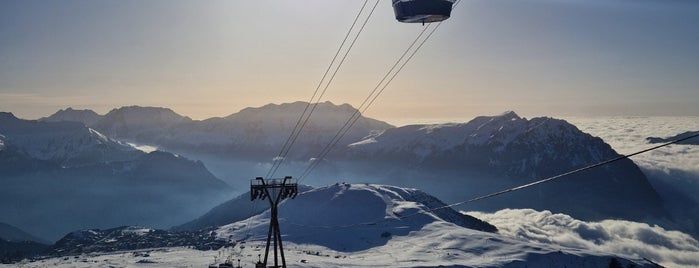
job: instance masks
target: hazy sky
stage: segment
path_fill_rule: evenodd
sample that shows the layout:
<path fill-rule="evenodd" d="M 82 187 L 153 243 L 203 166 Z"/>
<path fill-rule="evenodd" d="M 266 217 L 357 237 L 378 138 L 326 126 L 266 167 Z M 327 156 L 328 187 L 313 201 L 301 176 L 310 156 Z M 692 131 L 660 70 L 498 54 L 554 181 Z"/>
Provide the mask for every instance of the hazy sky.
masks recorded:
<path fill-rule="evenodd" d="M 48 115 L 62 108 L 92 109 L 100 113 L 125 105 L 162 106 L 196 119 L 228 115 L 246 107 L 309 99 L 318 81 L 363 2 L 359 0 L 330 0 L 183 1 L 175 0 L 65 1 L 1 0 L 0 5 L 0 109 L 30 119 Z M 370 109 L 367 115 L 396 124 L 438 121 L 466 121 L 477 115 L 489 115 L 513 110 L 524 116 L 605 115 L 699 115 L 699 1 L 685 0 L 463 0 L 445 23 Z M 358 105 L 422 28 L 420 24 L 402 24 L 394 20 L 390 0 L 381 0 L 375 14 L 323 100 Z"/>

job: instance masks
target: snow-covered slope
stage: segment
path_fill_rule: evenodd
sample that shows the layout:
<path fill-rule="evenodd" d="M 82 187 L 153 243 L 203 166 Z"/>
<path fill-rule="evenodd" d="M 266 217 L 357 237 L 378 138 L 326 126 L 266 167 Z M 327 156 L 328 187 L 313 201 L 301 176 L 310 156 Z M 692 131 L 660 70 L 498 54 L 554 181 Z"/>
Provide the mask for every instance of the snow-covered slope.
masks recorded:
<path fill-rule="evenodd" d="M 385 244 L 393 236 L 404 236 L 434 222 L 446 223 L 461 227 L 492 232 L 496 230 L 493 226 L 472 217 L 463 215 L 451 209 L 444 209 L 438 212 L 428 212 L 429 209 L 444 206 L 441 202 L 419 190 L 382 185 L 356 184 L 341 183 L 319 188 L 299 194 L 297 198 L 285 201 L 280 207 L 280 224 L 284 226 L 285 240 L 301 244 L 308 243 L 322 246 L 336 250 L 353 252 L 367 249 Z M 217 231 L 222 239 L 231 235 L 237 240 L 244 240 L 248 234 L 239 230 L 250 228 L 250 232 L 257 234 L 265 234 L 269 217 L 269 211 L 252 218 L 251 227 L 244 227 L 248 222 L 244 221 L 224 226 Z M 401 216 L 414 215 L 403 219 Z"/>
<path fill-rule="evenodd" d="M 431 213 L 428 209 L 442 204 L 418 190 L 382 185 L 352 184 L 341 183 L 301 193 L 297 198 L 286 200 L 280 207 L 280 223 L 283 236 L 287 267 L 571 267 L 617 267 L 610 264 L 618 264 L 624 267 L 652 267 L 647 263 L 633 257 L 634 263 L 625 258 L 587 248 L 577 248 L 504 237 L 496 233 L 472 230 L 490 225 L 472 217 L 460 214 L 450 209 L 445 209 L 442 215 Z M 216 230 L 187 234 L 170 233 L 144 228 L 123 227 L 106 230 L 87 230 L 71 233 L 53 247 L 53 254 L 77 256 L 45 259 L 21 264 L 25 267 L 38 267 L 45 265 L 60 267 L 87 267 L 96 266 L 138 267 L 146 265 L 150 267 L 201 267 L 213 262 L 215 258 L 220 262 L 230 256 L 234 263 L 240 258 L 242 267 L 251 267 L 260 254 L 264 254 L 263 242 L 268 230 L 269 212 L 221 227 Z M 231 246 L 217 251 L 197 251 L 190 246 L 227 245 Z M 172 246 L 161 247 L 163 243 L 172 243 Z M 218 237 L 217 241 L 211 240 L 211 235 Z M 398 217 L 412 214 L 416 215 L 405 218 Z M 148 248 L 149 244 L 158 248 Z"/>
<path fill-rule="evenodd" d="M 193 231 L 208 228 L 218 227 L 245 219 L 263 212 L 269 208 L 261 205 L 253 206 L 251 208 L 250 192 L 248 191 L 213 208 L 203 215 L 189 222 L 176 226 L 170 229 L 177 231 Z M 312 187 L 305 185 L 298 185 L 298 191 L 302 193 L 313 189 Z"/>
<path fill-rule="evenodd" d="M 613 258 L 606 254 L 560 247 L 549 247 L 543 244 L 534 244 L 503 238 L 499 234 L 473 230 L 491 225 L 471 217 L 447 220 L 445 214 L 456 213 L 450 209 L 445 209 L 442 216 L 428 211 L 434 204 L 421 191 L 384 185 L 348 184 L 337 184 L 315 189 L 300 195 L 295 199 L 286 201 L 280 206 L 279 217 L 288 264 L 292 267 L 506 267 L 606 267 Z M 266 235 L 269 213 L 264 213 L 250 219 L 221 227 L 217 232 L 221 238 L 247 241 L 235 256 L 241 256 L 245 260 L 264 252 L 264 248 L 259 246 Z M 618 259 L 625 266 L 629 261 Z M 415 215 L 407 218 L 398 218 L 406 215 Z"/>
<path fill-rule="evenodd" d="M 65 166 L 90 164 L 101 162 L 129 159 L 138 155 L 132 147 L 109 138 L 94 130 L 89 128 L 78 122 L 63 121 L 59 122 L 45 122 L 19 119 L 10 113 L 0 113 L 0 131 L 3 147 L 11 145 L 19 152 L 35 159 L 51 161 Z"/>

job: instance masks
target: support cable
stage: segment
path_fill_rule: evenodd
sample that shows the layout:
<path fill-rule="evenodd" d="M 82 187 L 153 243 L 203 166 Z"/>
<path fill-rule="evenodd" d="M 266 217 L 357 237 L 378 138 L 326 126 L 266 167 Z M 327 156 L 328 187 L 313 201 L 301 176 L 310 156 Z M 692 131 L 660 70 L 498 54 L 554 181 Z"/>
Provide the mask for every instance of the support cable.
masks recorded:
<path fill-rule="evenodd" d="M 309 175 L 340 140 L 347 134 L 349 130 L 361 116 L 374 102 L 402 70 L 438 28 L 442 24 L 439 22 L 419 44 L 416 48 L 415 46 L 427 31 L 431 25 L 426 26 L 418 35 L 384 76 L 345 123 L 338 131 L 328 144 L 324 147 L 320 154 L 316 157 L 314 159 L 304 171 L 300 177 L 299 181 L 301 181 Z M 406 58 L 405 58 L 410 52 L 410 55 Z"/>
<path fill-rule="evenodd" d="M 422 214 L 426 214 L 435 211 L 462 205 L 490 198 L 504 194 L 520 190 L 540 184 L 548 182 L 577 173 L 595 168 L 606 165 L 644 153 L 658 149 L 687 140 L 699 137 L 699 133 L 682 138 L 674 140 L 629 154 L 620 156 L 601 162 L 573 170 L 553 176 L 515 187 L 488 194 L 443 206 L 421 211 L 414 213 L 394 218 L 400 220 Z M 296 224 L 295 225 L 318 228 L 345 228 L 357 226 L 375 225 L 389 220 L 391 219 L 383 219 L 378 221 L 360 223 L 337 226 L 309 226 Z"/>
<path fill-rule="evenodd" d="M 350 34 L 354 28 L 362 12 L 365 8 L 368 0 L 366 0 L 358 13 L 346 35 L 328 67 L 323 75 L 314 92 L 311 98 L 307 104 L 302 114 L 299 118 L 295 126 L 280 152 L 274 159 L 273 164 L 265 177 L 269 178 L 273 177 L 276 172 L 283 162 L 305 126 L 309 120 L 311 115 L 315 110 L 320 100 L 324 95 L 358 39 L 374 12 L 379 2 L 378 0 L 373 7 L 367 17 L 366 17 L 357 33 L 352 40 L 349 46 L 322 90 L 316 101 L 316 97 L 334 63 L 345 44 Z M 309 112 L 309 107 L 311 108 Z"/>

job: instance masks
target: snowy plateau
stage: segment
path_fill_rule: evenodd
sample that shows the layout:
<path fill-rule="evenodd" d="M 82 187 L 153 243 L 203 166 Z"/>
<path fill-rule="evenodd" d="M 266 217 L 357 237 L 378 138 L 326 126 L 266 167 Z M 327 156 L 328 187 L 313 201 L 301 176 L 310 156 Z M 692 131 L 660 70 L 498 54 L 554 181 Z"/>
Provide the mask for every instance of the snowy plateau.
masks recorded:
<path fill-rule="evenodd" d="M 525 119 L 509 111 L 501 115 L 479 117 L 466 123 L 395 127 L 374 119 L 361 118 L 359 127 L 332 152 L 314 174 L 303 182 L 315 186 L 280 205 L 280 220 L 288 267 L 655 267 L 650 261 L 669 267 L 699 267 L 699 197 L 699 146 L 688 144 L 674 145 L 634 157 L 631 161 L 576 178 L 565 179 L 552 186 L 481 201 L 444 210 L 429 211 L 437 206 L 474 197 L 653 146 L 647 137 L 668 138 L 689 131 L 699 130 L 698 117 L 572 117 L 562 120 L 544 117 Z M 45 175 L 74 169 L 94 152 L 119 151 L 118 158 L 90 164 L 111 169 L 125 157 L 133 161 L 156 164 L 159 168 L 139 170 L 138 176 L 157 178 L 168 165 L 186 166 L 178 173 L 200 170 L 196 175 L 216 182 L 218 177 L 232 186 L 227 198 L 243 194 L 209 211 L 199 209 L 199 223 L 215 222 L 203 218 L 221 214 L 220 209 L 230 207 L 236 219 L 215 224 L 192 234 L 205 243 L 215 237 L 227 247 L 205 250 L 188 243 L 133 249 L 91 251 L 22 261 L 6 267 L 203 267 L 226 258 L 241 259 L 242 267 L 251 267 L 263 250 L 270 216 L 265 203 L 247 201 L 245 184 L 230 178 L 259 176 L 269 169 L 271 160 L 285 138 L 271 133 L 289 133 L 294 119 L 286 109 L 299 110 L 303 102 L 246 109 L 230 116 L 199 121 L 180 116 L 165 108 L 122 107 L 102 116 L 88 110 L 66 110 L 38 121 L 80 121 L 78 135 L 68 135 L 76 124 L 62 123 L 67 136 L 55 140 L 69 143 L 44 142 L 44 130 L 28 136 L 7 130 L 0 132 L 0 155 L 5 160 L 31 160 L 26 168 L 43 167 Z M 298 147 L 306 149 L 288 157 L 288 163 L 279 174 L 298 173 L 319 145 L 329 140 L 328 131 L 354 111 L 351 106 L 326 103 L 320 108 L 324 115 L 310 121 L 311 135 L 301 137 Z M 100 231 L 80 230 L 63 237 L 68 240 L 79 234 L 104 234 L 93 245 L 130 244 L 131 239 L 146 240 L 152 235 L 180 240 L 176 232 L 150 229 L 163 228 L 134 220 L 133 224 L 147 227 L 122 227 Z M 167 226 L 175 226 L 197 217 L 192 210 Z M 250 160 L 240 160 L 251 150 L 263 151 Z M 28 221 L 14 226 L 26 230 L 33 225 Z M 56 145 L 71 149 L 59 152 L 50 148 Z M 172 208 L 157 215 L 179 214 Z M 22 214 L 13 209 L 2 217 Z M 18 173 L 22 167 L 4 163 Z M 33 136 L 41 142 L 21 140 Z M 59 220 L 66 215 L 54 215 Z"/>

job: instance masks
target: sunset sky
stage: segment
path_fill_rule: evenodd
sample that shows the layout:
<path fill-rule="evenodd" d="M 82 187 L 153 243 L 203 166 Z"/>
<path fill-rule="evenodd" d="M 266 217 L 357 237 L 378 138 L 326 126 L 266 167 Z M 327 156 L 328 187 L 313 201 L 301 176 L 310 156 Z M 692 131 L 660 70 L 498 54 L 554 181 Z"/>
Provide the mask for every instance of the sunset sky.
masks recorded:
<path fill-rule="evenodd" d="M 114 108 L 131 105 L 167 107 L 195 119 L 229 115 L 243 108 L 278 103 L 308 100 L 363 2 L 359 0 L 328 0 L 184 1 L 176 0 L 66 1 L 2 0 L 0 4 L 0 111 L 9 111 L 22 118 L 35 119 L 64 108 L 91 109 L 103 114 Z M 524 116 L 605 115 L 699 115 L 699 1 L 685 0 L 463 0 L 447 20 L 367 112 L 368 116 L 396 124 L 453 121 L 466 121 L 478 115 L 490 115 L 512 110 Z M 418 24 L 403 24 L 394 20 L 390 0 L 381 0 L 376 11 L 323 100 L 358 106 L 423 27 Z"/>

